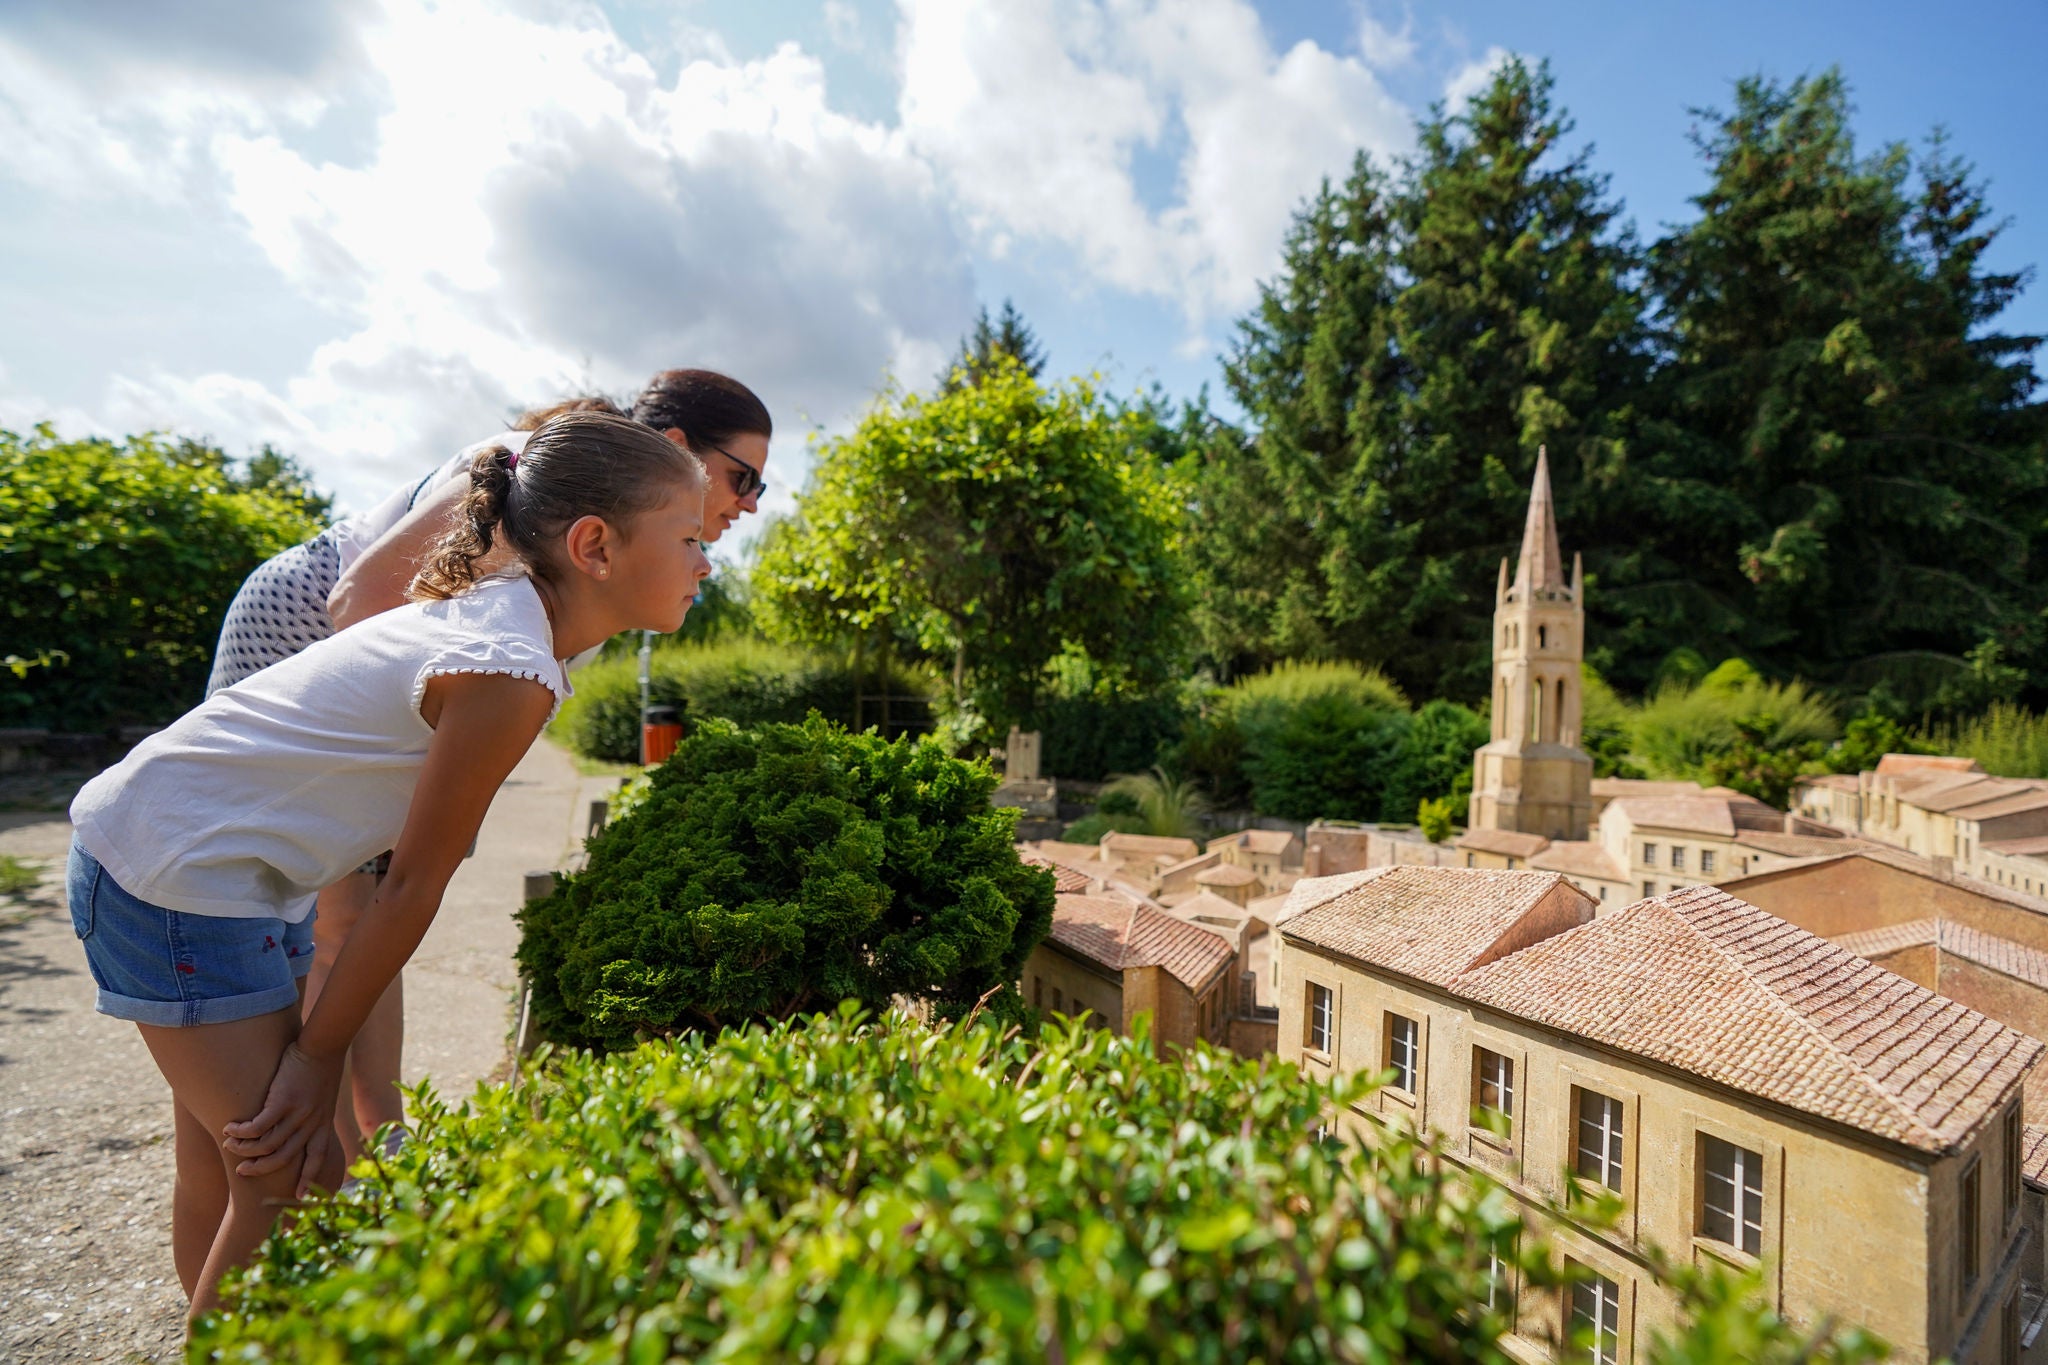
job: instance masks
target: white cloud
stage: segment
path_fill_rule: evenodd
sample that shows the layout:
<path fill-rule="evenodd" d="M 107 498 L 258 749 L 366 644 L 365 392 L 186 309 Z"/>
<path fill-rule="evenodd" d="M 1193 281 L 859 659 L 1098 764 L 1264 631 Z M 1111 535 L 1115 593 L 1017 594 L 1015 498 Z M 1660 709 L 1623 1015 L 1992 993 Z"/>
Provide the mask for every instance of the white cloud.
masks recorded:
<path fill-rule="evenodd" d="M 1389 70 L 1405 66 L 1415 59 L 1418 44 L 1414 36 L 1412 12 L 1404 11 L 1398 30 L 1380 21 L 1369 8 L 1362 8 L 1359 16 L 1358 39 L 1360 53 L 1367 65 L 1377 70 Z"/>
<path fill-rule="evenodd" d="M 1471 99 L 1486 89 L 1494 79 L 1496 72 L 1516 55 L 1504 47 L 1496 45 L 1488 48 L 1484 55 L 1463 65 L 1450 76 L 1444 87 L 1443 100 L 1447 113 L 1454 116 L 1461 112 Z"/>
<path fill-rule="evenodd" d="M 719 54 L 690 62 L 667 85 L 591 11 L 538 20 L 476 0 L 392 0 L 382 21 L 360 31 L 367 65 L 378 72 L 378 114 L 366 157 L 347 165 L 307 152 L 293 127 L 253 122 L 245 105 L 182 130 L 263 252 L 290 285 L 345 319 L 345 333 L 315 350 L 298 373 L 272 387 L 232 373 L 115 375 L 94 410 L 102 429 L 179 428 L 243 447 L 268 440 L 303 456 L 355 505 L 498 424 L 511 409 L 593 383 L 627 394 L 657 368 L 694 364 L 727 370 L 756 388 L 782 421 L 781 457 L 795 465 L 803 420 L 846 421 L 893 367 L 921 380 L 958 334 L 975 303 L 965 244 L 929 170 L 898 133 L 833 112 L 818 61 L 791 46 L 744 64 Z"/>
<path fill-rule="evenodd" d="M 1410 137 L 1409 117 L 1362 61 L 1303 42 L 1282 55 L 1272 51 L 1255 10 L 1243 0 L 996 0 L 968 7 L 953 0 L 899 0 L 902 126 L 911 143 L 940 167 L 983 244 L 993 251 L 1016 239 L 1039 239 L 1072 248 L 1094 281 L 1175 301 L 1194 327 L 1252 302 L 1258 280 L 1277 266 L 1281 237 L 1292 212 L 1324 175 L 1341 176 L 1359 148 L 1383 154 L 1405 149 Z M 1178 147 L 1172 202 L 1149 209 L 1134 170 L 1139 155 Z"/>

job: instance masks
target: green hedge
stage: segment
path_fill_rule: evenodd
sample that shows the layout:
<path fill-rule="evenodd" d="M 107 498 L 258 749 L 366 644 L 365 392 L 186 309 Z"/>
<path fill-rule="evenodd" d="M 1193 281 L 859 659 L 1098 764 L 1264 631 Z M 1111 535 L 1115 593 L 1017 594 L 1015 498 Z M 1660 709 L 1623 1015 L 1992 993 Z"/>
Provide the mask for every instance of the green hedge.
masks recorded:
<path fill-rule="evenodd" d="M 119 443 L 102 440 L 61 441 L 46 426 L 26 435 L 0 430 L 0 727 L 33 725 L 80 732 L 173 719 L 202 700 L 223 615 L 248 573 L 270 556 L 317 533 L 319 500 L 302 487 L 288 461 L 268 455 L 261 468 L 234 465 L 216 448 L 143 436 Z"/>
<path fill-rule="evenodd" d="M 558 1056 L 518 1088 L 484 1087 L 458 1112 L 416 1095 L 416 1138 L 353 1195 L 309 1206 L 225 1292 L 226 1309 L 199 1324 L 190 1358 L 331 1365 L 341 1362 L 656 1365 L 662 1362 L 1145 1362 L 1505 1361 L 1502 1319 L 1480 1311 L 1488 1247 L 1499 1246 L 1538 1284 L 1556 1282 L 1537 1237 L 1519 1238 L 1514 1202 L 1404 1137 L 1390 1133 L 1371 1156 L 1311 1135 L 1362 1088 L 1322 1086 L 1293 1069 L 1201 1051 L 1163 1062 L 1148 1043 L 1074 1025 L 1030 1037 L 973 1025 L 935 1032 L 898 1014 L 872 1021 L 844 1011 L 792 1026 L 648 1045 L 630 1054 Z M 1795 1350 L 1803 1335 L 1757 1312 L 1716 1279 L 1692 1298 L 1707 1321 L 1674 1345 L 1649 1342 L 1640 1358 L 1659 1365 L 1714 1358 L 1826 1365 L 1855 1358 L 1824 1337 L 1809 1356 Z"/>
<path fill-rule="evenodd" d="M 532 1017 L 543 1037 L 580 1046 L 625 1047 L 644 1036 L 785 1018 L 854 998 L 876 1006 L 907 997 L 956 1016 L 992 992 L 1007 1014 L 1022 1010 L 1014 990 L 1025 959 L 1050 928 L 1054 887 L 1050 873 L 1021 863 L 1015 849 L 1016 812 L 989 805 L 996 781 L 988 766 L 948 757 L 936 744 L 855 735 L 814 715 L 802 724 L 739 728 L 726 721 L 706 721 L 658 768 L 632 810 L 590 842 L 588 864 L 550 896 L 521 910 L 520 966 L 533 987 Z"/>
<path fill-rule="evenodd" d="M 1469 792 L 1472 752 L 1488 740 L 1487 722 L 1468 708 L 1438 699 L 1411 713 L 1406 696 L 1380 673 L 1345 663 L 1286 663 L 1216 692 L 1190 725 L 1172 760 L 1181 772 L 1202 784 L 1218 808 L 1249 807 L 1264 815 L 1299 821 L 1327 818 L 1412 821 L 1422 799 L 1444 799 L 1460 811 Z"/>
<path fill-rule="evenodd" d="M 717 717 L 745 725 L 800 721 L 812 710 L 847 726 L 855 721 L 856 678 L 848 660 L 745 638 L 659 648 L 651 658 L 650 691 L 653 703 L 679 708 L 687 726 L 700 719 Z M 556 719 L 553 732 L 574 751 L 588 758 L 627 763 L 639 761 L 638 658 L 629 653 L 588 666 L 573 677 L 576 693 Z M 929 695 L 923 677 L 899 668 L 888 675 L 886 689 L 898 697 Z M 883 679 L 870 667 L 861 679 L 862 692 L 883 691 Z M 865 722 L 876 725 L 879 717 L 869 713 Z"/>

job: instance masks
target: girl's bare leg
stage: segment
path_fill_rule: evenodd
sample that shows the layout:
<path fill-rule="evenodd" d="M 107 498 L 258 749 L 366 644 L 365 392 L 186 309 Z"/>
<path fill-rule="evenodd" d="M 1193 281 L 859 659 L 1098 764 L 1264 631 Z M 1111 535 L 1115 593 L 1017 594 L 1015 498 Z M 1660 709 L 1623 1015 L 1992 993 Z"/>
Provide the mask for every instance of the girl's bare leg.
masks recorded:
<path fill-rule="evenodd" d="M 405 1117 L 399 1086 L 403 1035 L 403 978 L 395 978 L 359 1030 L 349 1052 L 342 1104 L 336 1107 L 336 1130 L 347 1162 L 354 1163 L 367 1137 L 387 1122 L 402 1123 Z M 374 895 L 377 881 L 371 874 L 352 873 L 321 893 L 315 925 L 315 956 L 305 995 L 305 1010 L 310 1011 L 346 939 Z"/>
<path fill-rule="evenodd" d="M 175 1269 L 188 1300 L 192 1297 L 206 1258 L 223 1224 L 229 1199 L 227 1178 L 217 1134 L 212 1134 L 182 1103 L 174 1099 L 176 1171 L 172 1210 L 172 1238 Z"/>
<path fill-rule="evenodd" d="M 298 1035 L 298 1011 L 288 1008 L 242 1021 L 185 1028 L 138 1027 L 158 1067 L 170 1084 L 182 1117 L 192 1120 L 195 1138 L 211 1144 L 227 1193 L 226 1212 L 211 1240 L 190 1292 L 190 1318 L 216 1307 L 218 1282 L 225 1271 L 246 1261 L 269 1234 L 283 1208 L 294 1198 L 301 1173 L 295 1164 L 265 1177 L 243 1177 L 234 1172 L 241 1159 L 223 1152 L 219 1144 L 224 1126 L 259 1113 L 285 1047 Z"/>

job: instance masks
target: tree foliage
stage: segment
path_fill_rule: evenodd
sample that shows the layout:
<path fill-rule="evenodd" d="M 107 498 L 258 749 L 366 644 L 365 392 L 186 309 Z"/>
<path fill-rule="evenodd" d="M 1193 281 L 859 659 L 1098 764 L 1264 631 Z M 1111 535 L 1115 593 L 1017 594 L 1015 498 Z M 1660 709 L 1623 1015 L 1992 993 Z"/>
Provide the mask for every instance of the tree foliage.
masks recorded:
<path fill-rule="evenodd" d="M 1939 142 L 1922 165 L 1916 197 L 1911 158 L 1899 144 L 1859 157 L 1849 130 L 1847 89 L 1837 72 L 1779 85 L 1754 77 L 1737 83 L 1733 110 L 1710 116 L 1698 142 L 1711 174 L 1695 220 L 1656 246 L 1652 274 L 1669 318 L 1669 417 L 1685 438 L 1684 459 L 1721 493 L 1671 552 L 1740 632 L 1741 649 L 1778 675 L 1866 685 L 1934 660 L 1962 670 L 1966 653 L 1988 638 L 2022 654 L 2039 648 L 2041 594 L 2026 572 L 2044 484 L 2041 409 L 2029 404 L 2035 339 L 2000 336 L 1988 326 L 2019 286 L 2016 277 L 1985 274 L 1981 259 L 1992 238 L 1981 193 Z"/>
<path fill-rule="evenodd" d="M 935 1032 L 898 1014 L 871 1021 L 845 1012 L 790 1025 L 656 1043 L 623 1057 L 561 1056 L 517 1087 L 483 1087 L 461 1111 L 419 1094 L 416 1139 L 376 1165 L 355 1195 L 313 1203 L 275 1237 L 196 1332 L 193 1357 L 311 1365 L 489 1360 L 505 1365 L 574 1362 L 865 1360 L 875 1365 L 963 1361 L 1466 1362 L 1506 1365 L 1505 1320 L 1484 1310 L 1488 1251 L 1497 1250 L 1541 1294 L 1561 1279 L 1543 1238 L 1523 1233 L 1515 1200 L 1395 1129 L 1368 1152 L 1314 1134 L 1366 1088 L 1199 1049 L 1186 1060 L 1159 1058 L 1149 1042 L 1072 1024 L 1029 1036 L 974 1026 Z M 1682 1303 L 1700 1321 L 1647 1347 L 1649 1365 L 1738 1358 L 1762 1365 L 1847 1365 L 1871 1354 L 1847 1336 L 1792 1328 L 1756 1306 L 1756 1281 L 1681 1271 Z"/>
<path fill-rule="evenodd" d="M 120 443 L 104 440 L 64 441 L 45 425 L 26 435 L 0 430 L 0 653 L 40 665 L 0 671 L 0 725 L 35 725 L 80 731 L 173 718 L 202 699 L 222 618 L 241 582 L 264 559 L 317 533 L 325 504 L 290 461 L 266 449 L 253 472 L 238 468 L 216 447 L 144 435 Z"/>
<path fill-rule="evenodd" d="M 801 725 L 765 725 L 746 731 L 721 720 L 701 723 L 654 776 L 638 806 L 591 841 L 586 869 L 567 878 L 554 895 L 523 908 L 519 962 L 532 987 L 532 1016 L 543 1037 L 580 1046 L 625 1048 L 638 1038 L 790 1017 L 852 999 L 880 1008 L 900 996 L 958 1015 L 992 991 L 1011 1003 L 1024 960 L 1049 928 L 1054 896 L 1050 874 L 1019 862 L 1014 846 L 1016 812 L 989 806 L 996 779 L 986 766 L 950 758 L 934 745 L 851 733 L 814 715 Z"/>
<path fill-rule="evenodd" d="M 981 718 L 985 734 L 1028 719 L 1049 685 L 1048 666 L 1064 653 L 1079 653 L 1119 690 L 1147 691 L 1171 679 L 1185 655 L 1183 585 L 1178 552 L 1185 506 L 1173 474 L 1150 457 L 1144 412 L 1104 401 L 1086 381 L 1042 387 L 1015 361 L 1002 357 L 979 383 L 931 398 L 900 394 L 882 399 L 850 436 L 826 442 L 795 516 L 770 528 L 752 581 L 765 628 L 792 642 L 841 647 L 856 641 L 934 663 L 952 675 L 955 702 Z"/>
<path fill-rule="evenodd" d="M 955 356 L 940 376 L 941 388 L 947 391 L 979 383 L 1002 367 L 1005 361 L 1014 363 L 1033 379 L 1039 378 L 1044 372 L 1045 353 L 1034 332 L 1025 322 L 1010 300 L 1005 299 L 998 317 L 992 320 L 986 306 L 980 307 L 974 326 L 963 339 Z"/>

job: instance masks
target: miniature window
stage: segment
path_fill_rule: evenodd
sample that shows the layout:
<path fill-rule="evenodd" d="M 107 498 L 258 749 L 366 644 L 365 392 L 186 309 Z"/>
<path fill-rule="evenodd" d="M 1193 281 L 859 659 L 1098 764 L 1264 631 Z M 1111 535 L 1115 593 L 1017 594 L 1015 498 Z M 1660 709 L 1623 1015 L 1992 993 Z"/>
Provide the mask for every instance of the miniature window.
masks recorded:
<path fill-rule="evenodd" d="M 1644 898 L 1649 898 L 1655 896 L 1655 883 L 1649 880 L 1644 880 L 1641 885 L 1642 888 L 1641 893 Z"/>
<path fill-rule="evenodd" d="M 1700 854 L 1700 872 L 1704 875 L 1711 875 L 1715 872 L 1716 864 L 1716 856 L 1714 851 L 1703 849 Z"/>
<path fill-rule="evenodd" d="M 1959 1231 L 1963 1287 L 1967 1288 L 1976 1281 L 1981 1271 L 1980 1230 L 1981 1162 L 1973 1161 L 1962 1177 L 1960 1190 Z"/>
<path fill-rule="evenodd" d="M 1681 846 L 1673 845 L 1670 850 L 1670 868 L 1675 871 L 1683 871 L 1685 867 L 1685 849 Z"/>
<path fill-rule="evenodd" d="M 1464 864 L 1466 868 L 1472 868 L 1476 866 L 1475 855 L 1468 851 L 1465 855 L 1465 860 Z"/>
<path fill-rule="evenodd" d="M 1620 1289 L 1616 1281 L 1578 1267 L 1585 1278 L 1573 1284 L 1571 1291 L 1571 1332 L 1576 1358 L 1597 1365 L 1615 1365 L 1619 1358 Z"/>
<path fill-rule="evenodd" d="M 1513 1248 L 1511 1239 L 1504 1243 L 1497 1242 L 1489 1246 L 1488 1254 L 1486 1308 L 1497 1313 L 1510 1313 L 1514 1305 L 1512 1289 L 1512 1263 Z"/>
<path fill-rule="evenodd" d="M 1307 1045 L 1314 1050 L 1327 1053 L 1332 1052 L 1333 1016 L 1334 995 L 1331 989 L 1311 982 L 1308 987 L 1308 1028 Z"/>
<path fill-rule="evenodd" d="M 1503 1133 L 1511 1135 L 1513 1130 L 1514 1066 L 1512 1059 L 1485 1048 L 1475 1048 L 1475 1117 L 1497 1114 Z M 1481 1127 L 1491 1120 L 1480 1118 Z"/>
<path fill-rule="evenodd" d="M 1538 634 L 1538 648 L 1542 649 L 1547 647 L 1547 625 L 1539 625 Z"/>
<path fill-rule="evenodd" d="M 1418 1093 L 1419 1051 L 1419 1024 L 1411 1018 L 1389 1013 L 1386 1017 L 1387 1054 L 1384 1060 L 1385 1067 L 1395 1073 L 1393 1086 L 1412 1095 Z"/>
<path fill-rule="evenodd" d="M 1645 842 L 1642 846 L 1642 861 L 1645 866 L 1654 867 L 1657 862 L 1657 845 L 1652 842 Z"/>
<path fill-rule="evenodd" d="M 1032 991 L 1032 1004 L 1034 1008 L 1043 1008 L 1043 979 L 1034 973 Z"/>
<path fill-rule="evenodd" d="M 1063 993 L 1059 988 L 1055 987 L 1052 992 L 1052 1008 L 1055 1013 L 1064 1013 L 1064 1004 Z"/>
<path fill-rule="evenodd" d="M 1751 1255 L 1761 1255 L 1763 1172 L 1760 1154 L 1702 1133 L 1703 1180 L 1700 1228 L 1703 1237 L 1737 1247 Z"/>
<path fill-rule="evenodd" d="M 1621 1191 L 1624 1129 L 1623 1105 L 1619 1100 L 1589 1090 L 1576 1088 L 1576 1171 L 1581 1177 L 1598 1182 L 1617 1192 Z"/>

